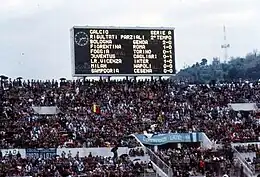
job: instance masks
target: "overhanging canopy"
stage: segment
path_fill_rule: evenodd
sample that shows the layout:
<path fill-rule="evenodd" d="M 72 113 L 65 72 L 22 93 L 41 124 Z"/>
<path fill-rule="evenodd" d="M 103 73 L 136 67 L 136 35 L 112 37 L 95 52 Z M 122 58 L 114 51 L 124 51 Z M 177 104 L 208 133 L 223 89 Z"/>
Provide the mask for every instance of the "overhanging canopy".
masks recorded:
<path fill-rule="evenodd" d="M 60 113 L 60 111 L 58 107 L 54 106 L 45 106 L 39 107 L 33 106 L 32 108 L 36 114 L 43 115 L 55 115 L 59 113 Z"/>
<path fill-rule="evenodd" d="M 232 110 L 237 111 L 256 111 L 258 109 L 256 103 L 231 103 L 228 105 Z"/>

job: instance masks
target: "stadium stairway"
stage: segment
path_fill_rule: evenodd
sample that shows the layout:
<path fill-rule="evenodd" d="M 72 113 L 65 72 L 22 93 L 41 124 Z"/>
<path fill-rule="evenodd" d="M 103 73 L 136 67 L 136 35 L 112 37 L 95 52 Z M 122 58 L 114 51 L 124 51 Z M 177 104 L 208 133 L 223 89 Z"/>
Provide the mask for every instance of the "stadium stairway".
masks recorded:
<path fill-rule="evenodd" d="M 171 168 L 166 164 L 155 154 L 148 148 L 142 144 L 138 138 L 133 134 L 131 136 L 133 137 L 140 143 L 144 150 L 147 155 L 148 153 L 148 157 L 153 166 L 153 167 L 156 172 L 156 177 L 172 177 L 172 175 L 173 173 Z"/>

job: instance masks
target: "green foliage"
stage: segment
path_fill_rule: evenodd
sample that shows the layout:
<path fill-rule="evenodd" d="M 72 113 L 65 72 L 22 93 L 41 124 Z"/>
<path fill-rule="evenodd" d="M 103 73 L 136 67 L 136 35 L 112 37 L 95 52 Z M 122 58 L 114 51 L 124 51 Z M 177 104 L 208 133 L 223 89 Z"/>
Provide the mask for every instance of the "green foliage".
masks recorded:
<path fill-rule="evenodd" d="M 217 58 L 213 58 L 212 64 L 208 64 L 208 60 L 204 58 L 200 61 L 187 68 L 180 70 L 176 75 L 175 79 L 183 81 L 202 83 L 207 83 L 213 80 L 220 81 L 237 81 L 241 79 L 244 80 L 260 80 L 260 53 L 255 50 L 251 53 L 247 54 L 244 58 L 240 57 L 235 57 L 237 58 L 232 57 L 229 62 L 222 62 Z"/>

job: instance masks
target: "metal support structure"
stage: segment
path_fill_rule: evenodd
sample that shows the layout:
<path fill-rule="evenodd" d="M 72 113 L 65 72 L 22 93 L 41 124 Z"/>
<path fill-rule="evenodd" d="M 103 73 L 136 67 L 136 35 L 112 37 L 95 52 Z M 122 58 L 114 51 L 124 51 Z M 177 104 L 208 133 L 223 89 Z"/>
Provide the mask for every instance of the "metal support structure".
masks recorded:
<path fill-rule="evenodd" d="M 226 62 L 228 59 L 228 48 L 230 48 L 230 44 L 227 43 L 226 30 L 225 26 L 223 27 L 224 37 L 224 44 L 221 45 L 221 47 L 224 51 L 224 61 Z"/>

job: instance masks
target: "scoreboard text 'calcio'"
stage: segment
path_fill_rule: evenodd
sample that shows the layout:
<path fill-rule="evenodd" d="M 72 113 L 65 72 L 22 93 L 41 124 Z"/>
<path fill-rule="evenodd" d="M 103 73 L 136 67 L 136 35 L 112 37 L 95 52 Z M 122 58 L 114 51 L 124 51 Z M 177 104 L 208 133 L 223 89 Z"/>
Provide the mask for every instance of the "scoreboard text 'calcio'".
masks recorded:
<path fill-rule="evenodd" d="M 71 30 L 72 65 L 73 71 L 73 76 L 157 76 L 167 76 L 175 74 L 175 60 L 174 37 L 174 28 L 128 28 L 106 27 L 90 27 L 73 27 Z"/>

